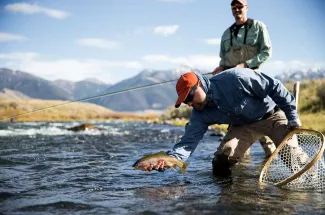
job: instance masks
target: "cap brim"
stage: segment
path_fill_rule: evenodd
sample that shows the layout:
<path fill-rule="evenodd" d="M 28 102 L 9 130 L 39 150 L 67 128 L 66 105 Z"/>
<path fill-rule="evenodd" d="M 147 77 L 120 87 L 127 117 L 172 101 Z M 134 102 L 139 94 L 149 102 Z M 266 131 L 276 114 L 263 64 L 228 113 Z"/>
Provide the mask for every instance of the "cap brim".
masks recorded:
<path fill-rule="evenodd" d="M 231 2 L 231 6 L 232 6 L 236 3 L 241 3 L 239 4 L 244 5 L 244 3 L 240 1 L 236 0 L 234 0 Z"/>
<path fill-rule="evenodd" d="M 188 89 L 184 89 L 180 94 L 180 95 L 177 100 L 175 104 L 175 108 L 178 108 L 184 100 L 185 100 L 189 93 L 191 89 L 190 88 Z"/>

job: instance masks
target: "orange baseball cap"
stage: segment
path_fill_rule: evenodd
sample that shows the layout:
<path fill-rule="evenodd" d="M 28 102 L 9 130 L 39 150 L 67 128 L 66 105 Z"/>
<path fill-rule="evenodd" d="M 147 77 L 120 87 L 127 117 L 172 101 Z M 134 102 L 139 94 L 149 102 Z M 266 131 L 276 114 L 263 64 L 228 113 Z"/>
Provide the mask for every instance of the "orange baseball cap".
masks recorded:
<path fill-rule="evenodd" d="M 189 72 L 182 75 L 181 76 L 178 80 L 176 86 L 176 91 L 178 95 L 178 98 L 175 105 L 175 108 L 178 108 L 188 95 L 191 89 L 191 88 L 197 84 L 199 80 L 197 76 L 193 72 Z"/>

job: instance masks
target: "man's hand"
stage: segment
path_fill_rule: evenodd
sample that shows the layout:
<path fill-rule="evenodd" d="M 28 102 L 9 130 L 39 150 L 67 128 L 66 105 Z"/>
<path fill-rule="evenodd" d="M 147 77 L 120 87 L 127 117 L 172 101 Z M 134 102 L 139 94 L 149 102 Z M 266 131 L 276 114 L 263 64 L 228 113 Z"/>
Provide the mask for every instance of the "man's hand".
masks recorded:
<path fill-rule="evenodd" d="M 299 128 L 302 126 L 300 119 L 296 119 L 298 120 L 289 121 L 288 124 L 288 129 L 291 130 Z"/>
<path fill-rule="evenodd" d="M 239 64 L 235 67 L 248 68 L 248 65 L 246 63 L 242 63 L 240 64 Z"/>
<path fill-rule="evenodd" d="M 224 68 L 220 66 L 216 68 L 215 69 L 212 73 L 214 75 L 215 75 L 223 71 L 224 69 Z"/>
<path fill-rule="evenodd" d="M 161 160 L 161 162 L 160 160 L 156 166 L 153 166 L 152 164 L 145 170 L 148 171 L 149 171 L 149 172 L 153 170 L 158 170 L 156 171 L 162 172 L 168 169 L 170 167 L 165 167 L 165 161 Z"/>

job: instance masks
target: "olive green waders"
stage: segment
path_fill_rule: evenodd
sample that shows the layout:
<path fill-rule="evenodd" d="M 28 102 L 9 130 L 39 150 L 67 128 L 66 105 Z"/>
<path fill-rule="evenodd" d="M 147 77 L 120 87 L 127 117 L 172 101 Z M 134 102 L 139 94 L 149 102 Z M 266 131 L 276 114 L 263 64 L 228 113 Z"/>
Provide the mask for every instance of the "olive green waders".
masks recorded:
<path fill-rule="evenodd" d="M 213 172 L 215 176 L 227 177 L 227 176 L 231 175 L 231 167 L 235 165 L 243 157 L 245 153 L 251 146 L 254 142 L 264 136 L 269 136 L 277 147 L 280 144 L 282 140 L 288 132 L 287 125 L 287 119 L 283 111 L 279 109 L 267 118 L 258 121 L 253 123 L 242 125 L 230 125 L 229 129 L 226 135 L 217 150 L 214 154 L 214 158 L 212 162 Z"/>

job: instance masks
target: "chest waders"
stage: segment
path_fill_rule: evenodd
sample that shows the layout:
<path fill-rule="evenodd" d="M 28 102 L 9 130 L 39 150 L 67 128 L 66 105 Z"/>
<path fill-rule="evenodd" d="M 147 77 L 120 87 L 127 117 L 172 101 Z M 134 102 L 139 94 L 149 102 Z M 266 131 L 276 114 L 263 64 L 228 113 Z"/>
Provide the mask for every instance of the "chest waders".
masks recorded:
<path fill-rule="evenodd" d="M 235 26 L 235 24 L 233 24 L 230 28 L 230 48 L 226 54 L 225 55 L 225 65 L 226 69 L 235 67 L 239 64 L 244 63 L 248 60 L 255 56 L 259 53 L 259 48 L 258 46 L 254 46 L 248 45 L 246 43 L 248 30 L 252 25 L 254 20 L 250 19 L 249 18 L 244 26 L 245 28 L 244 40 L 243 44 L 239 44 L 233 45 L 232 38 L 233 40 L 233 34 Z M 258 67 L 253 67 L 255 68 L 250 68 L 253 69 L 258 69 Z"/>

